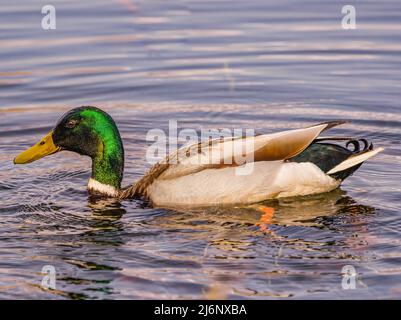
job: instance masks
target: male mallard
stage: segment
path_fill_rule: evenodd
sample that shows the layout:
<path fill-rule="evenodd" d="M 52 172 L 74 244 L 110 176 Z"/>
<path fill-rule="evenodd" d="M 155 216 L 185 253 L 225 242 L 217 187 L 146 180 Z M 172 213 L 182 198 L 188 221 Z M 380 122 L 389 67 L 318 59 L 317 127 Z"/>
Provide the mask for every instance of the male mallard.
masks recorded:
<path fill-rule="evenodd" d="M 256 203 L 263 200 L 282 197 L 306 195 L 327 192 L 337 188 L 345 178 L 352 174 L 364 161 L 383 150 L 383 148 L 374 149 L 365 139 L 355 140 L 348 138 L 317 138 L 324 131 L 345 122 L 335 121 L 318 124 L 311 127 L 252 137 L 241 137 L 210 140 L 179 149 L 151 168 L 149 172 L 134 185 L 121 189 L 124 165 L 124 149 L 116 124 L 106 112 L 94 107 L 85 106 L 70 110 L 58 122 L 52 131 L 38 143 L 19 155 L 14 160 L 15 164 L 29 163 L 62 150 L 67 150 L 91 157 L 92 161 L 92 174 L 88 184 L 88 192 L 122 199 L 138 196 L 148 197 L 157 206 L 236 204 Z M 237 162 L 231 160 L 238 158 L 238 149 L 245 152 L 247 161 Z M 347 141 L 346 148 L 326 141 Z M 250 170 L 240 173 L 239 169 L 243 169 L 250 165 Z M 354 146 L 353 150 L 348 149 L 349 143 Z M 215 161 L 198 161 L 207 158 Z M 360 149 L 360 140 L 365 145 Z"/>

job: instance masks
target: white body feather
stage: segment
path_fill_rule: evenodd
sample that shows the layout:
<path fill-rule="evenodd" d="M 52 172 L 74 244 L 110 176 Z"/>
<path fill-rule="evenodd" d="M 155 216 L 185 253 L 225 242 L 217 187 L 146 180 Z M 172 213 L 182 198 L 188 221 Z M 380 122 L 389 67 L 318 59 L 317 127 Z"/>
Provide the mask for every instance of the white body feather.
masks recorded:
<path fill-rule="evenodd" d="M 254 163 L 254 171 L 248 175 L 236 175 L 235 168 L 231 167 L 216 169 L 207 169 L 196 173 L 183 176 L 173 179 L 158 179 L 148 187 L 147 194 L 156 206 L 166 206 L 189 205 L 194 206 L 240 203 L 253 203 L 273 198 L 305 195 L 331 191 L 339 186 L 340 182 L 327 175 L 312 163 L 294 163 L 279 161 L 264 161 Z"/>

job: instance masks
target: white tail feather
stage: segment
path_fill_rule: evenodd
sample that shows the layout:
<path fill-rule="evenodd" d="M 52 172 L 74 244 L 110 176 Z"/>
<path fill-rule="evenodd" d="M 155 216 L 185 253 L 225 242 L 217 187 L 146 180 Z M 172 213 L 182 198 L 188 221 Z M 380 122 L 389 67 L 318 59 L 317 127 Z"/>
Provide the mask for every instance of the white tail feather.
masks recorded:
<path fill-rule="evenodd" d="M 380 152 L 384 150 L 384 148 L 378 148 L 361 154 L 360 155 L 352 156 L 346 160 L 342 162 L 327 172 L 328 175 L 336 173 L 347 169 L 363 162 Z"/>

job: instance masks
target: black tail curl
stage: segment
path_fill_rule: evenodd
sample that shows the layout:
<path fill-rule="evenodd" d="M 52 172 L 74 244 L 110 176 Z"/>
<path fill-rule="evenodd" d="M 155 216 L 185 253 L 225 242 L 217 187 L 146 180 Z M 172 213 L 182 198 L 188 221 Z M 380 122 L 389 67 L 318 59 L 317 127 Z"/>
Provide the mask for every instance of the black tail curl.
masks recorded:
<path fill-rule="evenodd" d="M 359 138 L 341 137 L 335 138 L 337 137 L 321 137 L 323 138 L 318 138 L 314 140 L 312 144 L 324 141 L 347 141 L 345 145 L 345 148 L 352 152 L 354 154 L 358 154 L 371 150 L 373 150 L 373 144 L 368 142 L 368 140 L 364 138 Z M 354 148 L 352 150 L 348 147 L 352 144 Z M 361 150 L 361 143 L 363 143 L 363 147 Z"/>

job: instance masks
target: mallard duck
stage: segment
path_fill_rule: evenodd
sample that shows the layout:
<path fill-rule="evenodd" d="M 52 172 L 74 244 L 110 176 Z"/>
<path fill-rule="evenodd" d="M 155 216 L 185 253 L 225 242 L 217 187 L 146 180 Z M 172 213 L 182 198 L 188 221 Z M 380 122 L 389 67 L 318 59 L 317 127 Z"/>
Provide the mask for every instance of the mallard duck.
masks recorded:
<path fill-rule="evenodd" d="M 346 121 L 332 121 L 318 124 L 305 128 L 251 137 L 239 137 L 209 140 L 181 148 L 171 154 L 155 165 L 136 183 L 126 188 L 121 188 L 124 166 L 124 152 L 123 145 L 117 126 L 109 114 L 99 108 L 88 106 L 83 106 L 71 110 L 62 116 L 53 129 L 39 142 L 13 159 L 15 164 L 29 163 L 63 150 L 68 150 L 92 158 L 92 173 L 88 183 L 88 193 L 123 199 L 139 196 L 148 198 L 154 206 L 196 206 L 230 204 L 249 204 L 280 197 L 301 196 L 326 192 L 336 189 L 342 181 L 359 168 L 364 161 L 380 152 L 383 148 L 375 148 L 363 138 L 358 140 L 347 138 L 319 137 L 322 132 L 341 124 Z M 344 147 L 332 141 L 347 141 Z M 239 153 L 241 151 L 241 161 L 237 161 Z M 203 161 L 206 159 L 214 159 L 214 161 Z M 349 144 L 354 146 L 350 151 Z"/>

